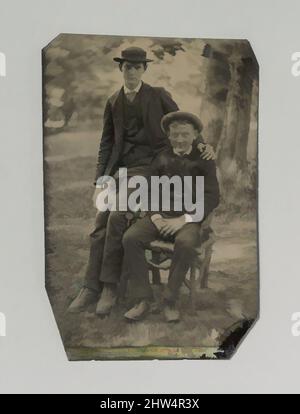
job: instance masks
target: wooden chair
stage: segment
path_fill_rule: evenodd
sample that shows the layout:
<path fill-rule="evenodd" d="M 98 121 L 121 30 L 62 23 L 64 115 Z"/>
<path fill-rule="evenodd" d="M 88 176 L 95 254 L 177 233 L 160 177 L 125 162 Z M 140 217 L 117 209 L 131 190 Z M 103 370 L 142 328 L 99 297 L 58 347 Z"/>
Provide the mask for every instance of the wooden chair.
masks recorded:
<path fill-rule="evenodd" d="M 199 289 L 204 289 L 208 287 L 209 268 L 213 250 L 213 246 L 216 239 L 215 235 L 211 227 L 211 222 L 213 218 L 213 213 L 211 213 L 199 227 L 200 239 L 203 240 L 197 251 L 197 255 L 187 274 L 184 282 L 190 292 L 190 300 L 192 309 L 195 310 L 195 304 L 196 294 Z M 161 270 L 169 270 L 174 249 L 174 243 L 168 242 L 158 239 L 153 241 L 146 250 L 146 257 L 149 267 L 149 278 L 152 274 L 152 283 L 155 285 L 161 285 Z M 125 269 L 121 277 L 120 292 L 121 296 L 125 296 L 127 288 L 128 275 Z M 141 215 L 133 217 L 133 215 L 128 216 L 129 224 L 131 224 L 133 219 L 137 219 L 141 218 Z"/>
<path fill-rule="evenodd" d="M 213 247 L 216 237 L 211 227 L 211 222 L 213 218 L 213 213 L 211 213 L 202 224 L 199 229 L 200 235 L 200 239 L 203 240 L 197 251 L 197 255 L 187 274 L 184 282 L 190 293 L 191 307 L 195 310 L 195 302 L 196 294 L 199 289 L 204 289 L 208 287 L 209 268 L 213 251 Z M 152 274 L 152 284 L 161 284 L 161 279 L 160 270 L 169 270 L 174 249 L 174 243 L 168 242 L 161 240 L 155 240 L 150 245 L 146 254 L 147 261 L 149 265 L 149 270 Z"/>

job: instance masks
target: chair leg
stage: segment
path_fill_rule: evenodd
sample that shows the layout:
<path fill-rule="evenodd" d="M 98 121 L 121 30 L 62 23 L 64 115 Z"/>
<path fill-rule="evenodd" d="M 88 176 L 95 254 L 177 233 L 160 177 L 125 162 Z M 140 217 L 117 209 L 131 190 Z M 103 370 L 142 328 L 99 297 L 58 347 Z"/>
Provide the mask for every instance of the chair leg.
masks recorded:
<path fill-rule="evenodd" d="M 161 280 L 160 271 L 158 268 L 152 268 L 152 274 L 153 278 L 152 283 L 156 285 L 157 285 L 161 284 Z M 157 252 L 152 252 L 152 257 L 154 262 L 157 258 L 157 263 L 159 260 L 160 254 Z"/>
<path fill-rule="evenodd" d="M 200 281 L 200 285 L 201 289 L 205 289 L 209 286 L 208 285 L 209 267 L 210 265 L 212 254 L 212 247 L 209 247 L 206 251 L 205 258 L 202 266 L 203 266 L 202 276 Z"/>

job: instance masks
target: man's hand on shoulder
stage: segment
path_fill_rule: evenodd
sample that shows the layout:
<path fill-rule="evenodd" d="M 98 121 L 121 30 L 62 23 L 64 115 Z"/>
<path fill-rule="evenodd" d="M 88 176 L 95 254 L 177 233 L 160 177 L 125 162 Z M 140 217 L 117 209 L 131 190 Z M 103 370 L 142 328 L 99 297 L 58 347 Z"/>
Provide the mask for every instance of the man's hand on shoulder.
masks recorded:
<path fill-rule="evenodd" d="M 216 159 L 216 155 L 213 147 L 209 144 L 200 143 L 197 145 L 197 149 L 199 150 L 201 154 L 201 158 L 205 159 L 206 160 L 214 160 Z"/>

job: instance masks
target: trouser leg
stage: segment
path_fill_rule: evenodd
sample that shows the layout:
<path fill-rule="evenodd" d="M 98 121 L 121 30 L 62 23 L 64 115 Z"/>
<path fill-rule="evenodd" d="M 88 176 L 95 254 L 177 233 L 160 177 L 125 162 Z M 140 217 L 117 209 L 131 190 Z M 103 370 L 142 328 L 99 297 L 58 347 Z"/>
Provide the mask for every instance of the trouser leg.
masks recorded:
<path fill-rule="evenodd" d="M 172 258 L 172 263 L 171 265 L 166 293 L 166 299 L 173 303 L 177 298 L 178 292 L 193 261 L 196 255 L 196 249 L 200 244 L 200 225 L 195 223 L 190 223 L 184 225 L 175 236 L 175 241 L 174 252 Z"/>
<path fill-rule="evenodd" d="M 101 289 L 102 281 L 114 283 L 120 279 L 121 267 L 123 255 L 122 238 L 128 224 L 126 216 L 126 212 L 110 211 L 99 212 L 96 218 L 95 230 L 90 235 L 90 251 L 88 264 L 84 282 L 84 286 L 97 291 Z M 132 171 L 128 168 L 128 177 L 132 175 L 137 174 L 147 177 L 149 173 L 149 167 L 140 167 Z M 133 189 L 127 190 L 129 196 Z M 118 174 L 116 174 L 116 180 L 118 180 Z M 117 198 L 120 197 L 118 193 Z"/>
<path fill-rule="evenodd" d="M 85 276 L 84 287 L 97 291 L 100 291 L 101 285 L 99 279 L 102 263 L 106 232 L 106 228 L 109 215 L 109 211 L 104 212 L 99 212 L 96 217 L 95 227 L 94 231 L 90 235 L 90 248 L 88 264 Z"/>
<path fill-rule="evenodd" d="M 107 283 L 112 283 L 114 284 L 119 282 L 122 270 L 123 252 L 122 239 L 125 232 L 128 226 L 128 220 L 126 216 L 126 212 L 114 211 L 110 213 L 108 221 L 103 256 L 103 260 L 100 275 L 100 281 Z"/>
<path fill-rule="evenodd" d="M 145 250 L 149 243 L 157 238 L 159 233 L 157 229 L 148 216 L 143 219 L 139 220 L 127 230 L 123 238 L 124 255 L 125 265 L 128 269 L 133 288 L 133 295 L 139 299 L 148 299 L 152 298 L 152 291 L 149 279 L 149 274 L 148 265 L 145 256 Z"/>
<path fill-rule="evenodd" d="M 106 233 L 102 265 L 101 269 L 100 282 L 115 284 L 119 282 L 122 271 L 122 262 L 124 253 L 122 243 L 122 238 L 130 223 L 128 221 L 128 211 L 111 211 L 108 219 Z M 134 171 L 135 173 L 143 176 L 146 178 L 146 169 L 141 167 Z M 117 195 L 116 205 L 118 209 L 121 198 L 123 193 L 119 191 Z M 127 188 L 127 200 L 121 200 L 127 203 L 129 195 L 134 191 L 134 188 Z M 128 169 L 128 177 L 134 172 Z M 124 184 L 124 180 L 118 181 L 120 186 L 120 182 Z"/>

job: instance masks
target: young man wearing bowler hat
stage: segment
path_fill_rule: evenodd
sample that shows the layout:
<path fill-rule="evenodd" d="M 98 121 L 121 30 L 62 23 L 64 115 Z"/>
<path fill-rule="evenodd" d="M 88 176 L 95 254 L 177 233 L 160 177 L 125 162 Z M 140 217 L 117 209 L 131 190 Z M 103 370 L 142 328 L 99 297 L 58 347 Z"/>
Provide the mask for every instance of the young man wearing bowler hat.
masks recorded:
<path fill-rule="evenodd" d="M 120 167 L 127 167 L 127 177 L 137 175 L 148 177 L 150 173 L 150 166 L 154 158 L 169 145 L 168 140 L 160 125 L 161 120 L 164 115 L 178 110 L 178 106 L 173 100 L 170 94 L 162 87 L 153 87 L 141 81 L 147 68 L 147 64 L 153 61 L 147 58 L 146 51 L 138 47 L 130 47 L 122 51 L 121 56 L 114 59 L 118 64 L 124 80 L 122 88 L 114 93 L 107 101 L 104 112 L 103 127 L 98 156 L 98 160 L 95 179 L 95 190 L 93 198 L 95 204 L 98 195 L 105 188 L 105 184 L 101 181 L 102 176 L 116 176 Z M 79 312 L 85 310 L 87 306 L 98 300 L 101 289 L 104 281 L 104 287 L 95 312 L 100 315 L 108 314 L 115 302 L 117 297 L 115 288 L 120 276 L 123 257 L 122 238 L 128 224 L 125 211 L 106 211 L 97 213 L 95 229 L 90 236 L 90 254 L 83 287 L 69 307 L 69 312 Z M 199 142 L 199 149 L 203 159 L 214 158 L 214 152 L 211 146 Z"/>

